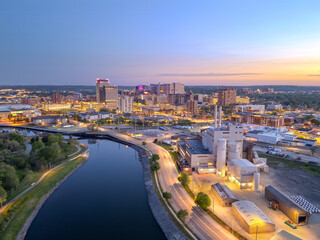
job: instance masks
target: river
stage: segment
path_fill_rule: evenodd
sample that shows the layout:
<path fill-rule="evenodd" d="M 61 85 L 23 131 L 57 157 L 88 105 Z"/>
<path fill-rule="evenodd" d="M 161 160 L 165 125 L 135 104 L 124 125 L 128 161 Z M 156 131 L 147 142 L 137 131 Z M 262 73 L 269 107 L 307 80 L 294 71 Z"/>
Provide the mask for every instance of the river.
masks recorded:
<path fill-rule="evenodd" d="M 69 178 L 53 193 L 42 207 L 30 227 L 28 231 L 25 239 L 30 240 L 84 239 L 166 239 L 162 231 L 153 216 L 147 201 L 147 195 L 143 179 L 142 167 L 137 153 L 134 149 L 118 143 L 107 140 L 91 140 L 80 140 L 89 146 L 90 154 L 88 162 L 79 169 Z"/>

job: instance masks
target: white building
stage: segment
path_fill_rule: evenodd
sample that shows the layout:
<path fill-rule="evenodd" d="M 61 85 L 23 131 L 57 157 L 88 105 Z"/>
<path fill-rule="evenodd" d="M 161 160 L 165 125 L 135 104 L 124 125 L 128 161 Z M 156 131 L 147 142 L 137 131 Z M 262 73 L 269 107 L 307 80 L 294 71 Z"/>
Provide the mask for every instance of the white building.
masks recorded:
<path fill-rule="evenodd" d="M 243 127 L 239 125 L 228 125 L 230 126 L 226 126 L 218 128 L 210 128 L 205 131 L 207 132 L 203 132 L 202 137 L 202 141 L 203 145 L 209 149 L 214 155 L 216 160 L 217 154 L 217 147 L 218 139 L 226 139 L 227 143 L 231 142 L 240 144 L 239 145 L 238 147 L 239 149 L 240 147 L 241 151 L 240 157 L 242 157 L 243 140 Z"/>
<path fill-rule="evenodd" d="M 238 186 L 239 185 L 240 189 L 247 189 L 254 188 L 256 184 L 258 188 L 254 190 L 259 190 L 259 181 L 260 177 L 258 171 L 258 166 L 254 165 L 253 163 L 246 159 L 233 159 L 228 161 L 228 178 L 231 182 L 235 182 Z"/>
<path fill-rule="evenodd" d="M 236 105 L 235 107 L 235 111 L 238 112 L 251 112 L 264 114 L 265 112 L 265 105 Z"/>
<path fill-rule="evenodd" d="M 119 111 L 123 113 L 129 113 L 133 111 L 133 97 L 127 96 L 123 96 L 119 98 Z"/>
<path fill-rule="evenodd" d="M 277 110 L 281 110 L 282 109 L 282 105 L 281 104 L 273 103 L 271 105 L 270 103 L 267 107 L 267 110 L 272 110 L 270 111 Z"/>
<path fill-rule="evenodd" d="M 280 133 L 275 131 L 266 131 L 258 130 L 254 130 L 247 133 L 246 134 L 246 139 L 248 140 L 260 142 L 271 144 L 276 144 L 282 140 L 283 138 L 283 134 Z"/>

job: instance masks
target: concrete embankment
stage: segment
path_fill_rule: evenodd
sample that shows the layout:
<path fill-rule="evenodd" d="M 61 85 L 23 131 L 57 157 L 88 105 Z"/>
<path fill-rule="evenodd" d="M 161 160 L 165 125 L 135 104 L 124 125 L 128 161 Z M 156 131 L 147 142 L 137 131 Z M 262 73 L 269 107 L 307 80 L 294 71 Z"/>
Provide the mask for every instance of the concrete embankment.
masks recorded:
<path fill-rule="evenodd" d="M 176 225 L 172 220 L 167 211 L 159 199 L 158 195 L 156 191 L 156 187 L 152 179 L 152 173 L 150 169 L 148 154 L 144 148 L 134 145 L 130 146 L 135 149 L 139 154 L 142 165 L 143 166 L 144 180 L 148 196 L 149 205 L 151 209 L 156 220 L 167 238 L 168 239 L 188 239 L 185 235 Z"/>
<path fill-rule="evenodd" d="M 22 240 L 24 239 L 29 228 L 32 222 L 35 218 L 42 206 L 45 202 L 56 189 L 65 181 L 77 170 L 83 165 L 85 164 L 88 159 L 87 157 L 85 160 L 84 160 L 80 163 L 71 171 L 62 179 L 46 194 L 42 197 L 37 205 L 33 211 L 30 215 L 25 222 L 18 235 L 16 239 L 17 240 Z"/>

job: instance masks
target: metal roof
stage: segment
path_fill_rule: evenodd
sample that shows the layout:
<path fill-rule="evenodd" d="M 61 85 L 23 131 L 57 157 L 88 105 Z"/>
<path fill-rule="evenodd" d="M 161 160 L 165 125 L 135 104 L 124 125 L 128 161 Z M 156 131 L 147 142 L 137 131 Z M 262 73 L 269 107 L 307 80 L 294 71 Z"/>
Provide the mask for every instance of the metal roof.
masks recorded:
<path fill-rule="evenodd" d="M 241 200 L 243 201 L 237 201 L 233 203 L 232 204 L 232 205 L 238 212 L 241 216 L 247 223 L 249 225 L 251 225 L 259 223 L 265 223 L 274 224 L 271 219 L 264 214 L 253 202 L 245 200 Z"/>
<path fill-rule="evenodd" d="M 286 196 L 281 192 L 271 185 L 270 185 L 265 188 L 265 191 L 269 191 L 270 192 L 281 201 L 289 207 L 301 213 L 309 213 L 301 207 L 289 198 Z"/>

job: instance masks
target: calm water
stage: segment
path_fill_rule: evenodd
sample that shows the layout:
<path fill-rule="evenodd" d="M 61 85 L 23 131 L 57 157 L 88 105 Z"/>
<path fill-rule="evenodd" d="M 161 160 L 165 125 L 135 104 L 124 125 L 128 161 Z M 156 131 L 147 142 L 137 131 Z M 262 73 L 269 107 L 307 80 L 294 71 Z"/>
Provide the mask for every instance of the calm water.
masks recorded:
<path fill-rule="evenodd" d="M 68 179 L 53 193 L 42 207 L 29 229 L 25 239 L 31 240 L 69 239 L 166 239 L 155 219 L 154 218 L 147 202 L 147 195 L 143 180 L 142 164 L 139 161 L 136 151 L 123 145 L 107 140 L 99 140 L 94 144 L 95 140 L 81 140 L 90 147 L 90 156 L 88 162 L 77 171 Z"/>

